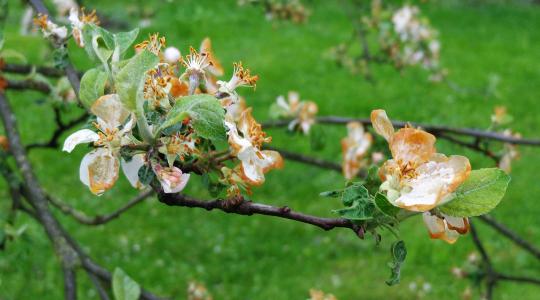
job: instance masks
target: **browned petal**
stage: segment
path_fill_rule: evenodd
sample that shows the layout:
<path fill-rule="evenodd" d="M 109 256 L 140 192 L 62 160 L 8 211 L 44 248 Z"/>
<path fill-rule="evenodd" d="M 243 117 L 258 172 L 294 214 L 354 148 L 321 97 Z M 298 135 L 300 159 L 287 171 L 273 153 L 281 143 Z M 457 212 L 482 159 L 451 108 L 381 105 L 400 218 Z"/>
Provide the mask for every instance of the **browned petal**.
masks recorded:
<path fill-rule="evenodd" d="M 187 83 L 183 81 L 181 81 L 177 78 L 176 77 L 172 77 L 170 82 L 172 86 L 171 87 L 170 92 L 173 97 L 176 98 L 183 96 L 187 96 L 188 94 L 188 90 L 189 88 Z"/>
<path fill-rule="evenodd" d="M 216 76 L 222 76 L 224 72 L 224 70 L 221 64 L 217 59 L 214 54 L 212 47 L 210 38 L 207 37 L 202 41 L 200 49 L 201 53 L 206 53 L 208 58 L 209 63 L 210 61 L 210 66 L 208 67 L 211 73 Z"/>
<path fill-rule="evenodd" d="M 411 162 L 413 166 L 417 166 L 427 161 L 436 153 L 435 144 L 436 139 L 433 135 L 422 130 L 411 128 L 402 128 L 393 135 L 390 140 L 389 143 L 393 158 L 397 160 L 401 165 L 405 165 Z"/>

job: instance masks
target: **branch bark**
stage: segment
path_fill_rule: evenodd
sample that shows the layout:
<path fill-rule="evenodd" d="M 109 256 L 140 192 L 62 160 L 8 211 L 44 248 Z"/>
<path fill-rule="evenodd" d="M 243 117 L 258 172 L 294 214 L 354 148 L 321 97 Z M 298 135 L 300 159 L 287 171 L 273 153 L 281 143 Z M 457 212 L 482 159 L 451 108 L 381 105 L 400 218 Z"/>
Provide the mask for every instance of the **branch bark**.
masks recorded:
<path fill-rule="evenodd" d="M 88 216 L 84 213 L 76 209 L 64 202 L 49 195 L 47 197 L 50 203 L 54 206 L 61 210 L 63 213 L 72 217 L 78 222 L 85 225 L 89 225 L 93 226 L 100 225 L 107 223 L 113 220 L 118 218 L 122 214 L 146 199 L 150 196 L 154 194 L 154 190 L 148 190 L 141 193 L 130 200 L 123 206 L 111 213 L 104 215 L 99 215 L 91 217 Z"/>
<path fill-rule="evenodd" d="M 202 208 L 209 211 L 215 209 L 230 213 L 249 216 L 255 214 L 274 216 L 312 225 L 318 227 L 327 231 L 336 228 L 347 228 L 352 229 L 358 236 L 360 227 L 349 220 L 342 218 L 324 218 L 292 211 L 288 206 L 279 207 L 243 200 L 245 199 L 227 200 L 218 199 L 212 200 L 201 200 L 182 194 L 168 194 L 158 191 L 158 198 L 160 202 L 170 206 L 176 206 L 196 208 Z"/>
<path fill-rule="evenodd" d="M 518 138 L 504 135 L 500 133 L 480 130 L 479 129 L 465 128 L 459 128 L 411 122 L 396 121 L 392 121 L 392 124 L 396 127 L 400 128 L 409 124 L 416 127 L 420 127 L 429 132 L 437 136 L 441 133 L 447 133 L 465 136 L 469 136 L 489 140 L 494 140 L 506 143 L 530 146 L 540 146 L 540 139 L 532 139 Z M 316 117 L 316 122 L 322 124 L 328 124 L 339 125 L 346 124 L 350 122 L 359 122 L 366 126 L 371 126 L 371 120 L 366 118 L 353 118 L 333 116 L 322 116 L 317 118 Z M 286 127 L 291 120 L 278 120 L 276 121 L 263 122 L 262 125 L 265 128 L 280 127 Z"/>

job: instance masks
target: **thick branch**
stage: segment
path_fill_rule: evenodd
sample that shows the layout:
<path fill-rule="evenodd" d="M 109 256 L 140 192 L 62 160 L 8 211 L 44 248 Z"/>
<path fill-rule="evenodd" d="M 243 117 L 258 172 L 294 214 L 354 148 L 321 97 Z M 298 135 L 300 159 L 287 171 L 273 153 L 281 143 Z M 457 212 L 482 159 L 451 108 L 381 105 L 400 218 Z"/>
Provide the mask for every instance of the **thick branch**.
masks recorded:
<path fill-rule="evenodd" d="M 236 201 L 218 199 L 209 201 L 196 199 L 186 195 L 178 194 L 166 194 L 160 191 L 157 198 L 162 202 L 170 206 L 178 206 L 196 208 L 202 208 L 210 211 L 214 209 L 221 210 L 227 213 L 232 213 L 242 215 L 250 215 L 257 214 L 273 216 L 283 218 L 316 226 L 325 230 L 329 230 L 340 227 L 343 228 L 350 228 L 358 235 L 359 226 L 354 224 L 349 220 L 341 218 L 323 218 L 292 211 L 289 207 L 277 207 L 253 202 L 240 199 Z"/>
<path fill-rule="evenodd" d="M 99 225 L 107 223 L 119 217 L 123 213 L 140 203 L 150 196 L 154 194 L 153 190 L 149 190 L 143 192 L 136 196 L 132 199 L 128 201 L 125 205 L 111 213 L 104 215 L 99 215 L 90 217 L 74 208 L 66 203 L 59 200 L 53 197 L 49 196 L 48 197 L 49 202 L 62 211 L 63 213 L 72 217 L 78 222 L 85 225 Z"/>
<path fill-rule="evenodd" d="M 441 133 L 449 133 L 459 135 L 470 136 L 490 140 L 496 140 L 502 142 L 513 144 L 517 144 L 533 146 L 540 146 L 540 139 L 530 139 L 518 138 L 511 136 L 507 136 L 497 132 L 482 131 L 482 130 L 467 128 L 456 128 L 452 127 L 400 121 L 393 121 L 393 126 L 401 128 L 408 124 L 416 127 L 420 127 L 429 132 L 437 136 Z M 316 122 L 322 124 L 332 124 L 337 125 L 346 124 L 350 122 L 359 122 L 367 126 L 371 126 L 371 120 L 364 118 L 353 118 L 333 116 L 324 116 L 316 118 Z M 262 122 L 263 127 L 267 128 L 276 127 L 286 127 L 291 120 L 277 120 L 279 121 Z"/>
<path fill-rule="evenodd" d="M 62 266 L 64 278 L 64 291 L 65 299 L 73 300 L 77 299 L 77 291 L 76 276 L 76 272 L 73 266 L 64 265 Z"/>
<path fill-rule="evenodd" d="M 58 68 L 41 66 L 27 65 L 11 64 L 5 63 L 1 70 L 6 73 L 23 74 L 29 74 L 34 71 L 48 77 L 60 77 L 65 75 L 64 71 Z"/>
<path fill-rule="evenodd" d="M 41 92 L 45 94 L 50 94 L 51 90 L 48 84 L 44 82 L 29 79 L 25 80 L 9 80 L 8 78 L 7 83 L 7 89 L 12 90 L 32 90 Z"/>
<path fill-rule="evenodd" d="M 488 215 L 483 215 L 478 218 L 486 224 L 493 228 L 500 233 L 505 236 L 524 249 L 532 254 L 537 258 L 540 259 L 540 250 L 530 243 L 522 238 L 517 234 L 502 224 L 498 222 L 492 217 Z"/>

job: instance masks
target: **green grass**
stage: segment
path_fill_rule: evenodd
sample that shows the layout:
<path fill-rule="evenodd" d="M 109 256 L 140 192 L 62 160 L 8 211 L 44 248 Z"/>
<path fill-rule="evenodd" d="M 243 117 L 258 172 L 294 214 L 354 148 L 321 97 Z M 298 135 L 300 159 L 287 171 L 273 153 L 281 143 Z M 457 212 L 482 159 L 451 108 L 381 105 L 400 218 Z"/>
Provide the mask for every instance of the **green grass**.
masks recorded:
<path fill-rule="evenodd" d="M 372 109 L 385 108 L 391 118 L 429 123 L 486 128 L 494 105 L 507 105 L 515 120 L 513 127 L 525 136 L 539 136 L 540 50 L 540 7 L 520 5 L 475 5 L 434 3 L 423 5 L 424 10 L 440 33 L 442 44 L 442 62 L 450 71 L 450 79 L 461 86 L 480 89 L 486 86 L 491 73 L 500 77 L 499 97 L 484 97 L 476 93 L 459 94 L 445 85 L 428 83 L 424 71 L 412 69 L 400 74 L 387 67 L 375 67 L 374 75 L 378 83 L 373 85 L 326 60 L 323 53 L 349 37 L 351 25 L 340 7 L 331 1 L 313 1 L 309 22 L 304 25 L 266 22 L 259 8 L 237 6 L 234 1 L 183 1 L 179 4 L 162 1 L 144 5 L 155 11 L 152 26 L 142 34 L 158 31 L 167 36 L 168 42 L 186 52 L 189 45 L 198 46 L 203 37 L 211 36 L 217 54 L 225 65 L 241 60 L 261 77 L 256 92 L 246 90 L 244 94 L 259 120 L 267 120 L 268 108 L 278 95 L 296 89 L 304 99 L 312 99 L 318 103 L 321 115 L 368 116 Z M 184 299 L 187 282 L 194 279 L 205 283 L 216 299 L 306 299 L 309 288 L 318 288 L 334 294 L 340 299 L 416 299 L 408 287 L 411 282 L 427 281 L 433 286 L 426 299 L 458 299 L 469 282 L 455 279 L 450 273 L 451 267 L 462 264 L 474 247 L 468 235 L 453 245 L 430 240 L 420 218 L 413 218 L 402 224 L 401 231 L 409 252 L 402 274 L 402 283 L 394 287 L 386 287 L 388 250 L 392 237 L 386 234 L 378 248 L 372 239 L 360 240 L 347 230 L 333 230 L 329 232 L 295 222 L 263 216 L 247 217 L 194 209 L 166 207 L 152 198 L 106 226 L 84 227 L 58 213 L 60 220 L 96 260 L 110 269 L 119 266 L 145 287 L 156 293 Z M 9 243 L 6 250 L 0 253 L 0 299 L 58 299 L 62 297 L 60 268 L 42 229 L 24 215 L 20 215 L 17 225 L 29 224 L 22 238 Z M 121 205 L 135 193 L 123 177 L 114 189 L 99 198 L 91 195 L 78 179 L 78 165 L 86 150 L 82 147 L 70 155 L 50 150 L 32 150 L 30 157 L 46 190 L 89 214 L 106 213 Z M 339 202 L 318 197 L 319 192 L 342 186 L 341 175 L 288 161 L 284 170 L 268 173 L 266 185 L 255 190 L 253 200 L 274 205 L 284 205 L 311 214 L 331 217 L 330 210 L 339 207 Z M 522 158 L 514 164 L 513 177 L 507 195 L 493 215 L 531 241 L 536 242 L 540 236 L 538 217 L 540 213 L 538 174 L 540 159 L 537 149 L 521 147 Z M 46 140 L 52 132 L 50 108 L 35 102 L 42 94 L 9 92 L 9 97 L 17 114 L 24 142 Z M 506 273 L 539 276 L 540 263 L 480 223 L 479 229 L 496 265 Z M 277 130 L 269 131 L 274 138 L 273 145 L 338 161 L 340 153 L 339 139 L 346 133 L 343 127 L 326 128 L 326 148 L 317 152 L 310 150 L 309 139 Z M 17 37 L 18 8 L 15 8 L 8 26 L 6 46 L 24 52 L 31 62 L 40 63 L 50 56 L 39 37 Z M 538 287 L 504 282 L 497 286 L 496 299 L 537 299 Z M 129 21 L 130 1 L 101 1 L 91 1 L 99 11 Z M 491 166 L 489 161 L 468 150 L 440 141 L 439 152 L 468 155 L 474 168 Z M 86 275 L 79 271 L 80 299 L 98 299 Z M 209 197 L 194 176 L 185 192 L 203 197 Z M 3 213 L 9 205 L 5 185 L 1 182 L 0 203 Z M 75 48 L 75 64 L 81 68 L 90 67 L 79 50 Z"/>

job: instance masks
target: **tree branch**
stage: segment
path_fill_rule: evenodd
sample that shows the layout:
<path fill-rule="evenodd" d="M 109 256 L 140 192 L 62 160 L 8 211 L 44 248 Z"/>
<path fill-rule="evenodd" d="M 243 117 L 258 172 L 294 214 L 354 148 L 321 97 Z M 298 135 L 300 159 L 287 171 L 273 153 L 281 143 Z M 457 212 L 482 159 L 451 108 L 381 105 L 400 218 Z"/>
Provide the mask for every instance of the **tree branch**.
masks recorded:
<path fill-rule="evenodd" d="M 392 124 L 396 127 L 400 128 L 409 124 L 416 127 L 420 127 L 429 132 L 437 136 L 441 133 L 449 133 L 459 135 L 476 137 L 481 139 L 492 140 L 513 144 L 516 144 L 532 146 L 540 146 L 540 139 L 527 139 L 508 136 L 495 132 L 483 131 L 478 129 L 464 128 L 458 128 L 452 127 L 409 122 L 397 121 L 392 121 Z M 346 124 L 350 122 L 359 122 L 366 126 L 371 126 L 371 120 L 366 118 L 353 118 L 333 116 L 322 116 L 317 118 L 316 117 L 316 122 L 322 124 L 328 124 L 339 125 Z M 289 124 L 290 120 L 278 120 L 261 123 L 264 128 L 280 127 L 284 127 Z"/>
<path fill-rule="evenodd" d="M 106 281 L 110 283 L 112 279 L 111 274 L 105 269 L 93 262 L 70 235 L 64 229 L 49 210 L 46 196 L 32 170 L 32 168 L 28 160 L 18 132 L 15 118 L 4 94 L 0 92 L 0 115 L 8 138 L 10 151 L 14 157 L 25 183 L 25 187 L 26 197 L 29 203 L 34 207 L 36 220 L 42 225 L 53 245 L 56 253 L 60 259 L 65 278 L 64 282 L 65 298 L 71 300 L 73 279 L 71 279 L 71 271 L 79 262 L 87 272 L 91 272 Z M 141 296 L 142 299 L 154 300 L 159 298 L 148 292 L 143 290 Z"/>
<path fill-rule="evenodd" d="M 264 146 L 264 149 L 276 151 L 280 153 L 284 158 L 302 163 L 312 165 L 320 168 L 332 170 L 339 172 L 341 172 L 343 168 L 339 164 L 321 159 L 315 158 L 297 153 L 281 149 L 276 148 L 269 146 Z"/>
<path fill-rule="evenodd" d="M 64 202 L 51 196 L 46 196 L 51 204 L 61 210 L 63 213 L 72 217 L 78 222 L 85 225 L 90 225 L 92 226 L 104 224 L 117 218 L 123 213 L 140 203 L 150 196 L 154 194 L 154 190 L 147 190 L 134 197 L 130 200 L 123 206 L 111 213 L 104 215 L 99 215 L 91 217 L 88 216 L 84 213 L 76 209 Z"/>
<path fill-rule="evenodd" d="M 7 89 L 12 90 L 32 90 L 41 92 L 45 94 L 49 94 L 51 91 L 51 89 L 47 83 L 30 79 L 22 80 L 12 80 L 8 79 L 6 80 L 7 84 Z"/>
<path fill-rule="evenodd" d="M 59 115 L 59 111 L 55 108 L 55 114 L 57 127 L 53 133 L 51 137 L 47 142 L 35 143 L 30 144 L 26 146 L 26 150 L 28 151 L 35 148 L 59 148 L 59 139 L 64 132 L 70 129 L 84 121 L 89 118 L 89 114 L 86 112 L 80 116 L 66 123 L 62 122 Z"/>
<path fill-rule="evenodd" d="M 60 69 L 52 67 L 41 66 L 27 65 L 13 64 L 5 63 L 0 71 L 7 73 L 22 74 L 29 74 L 34 71 L 48 77 L 59 77 L 64 76 L 65 72 Z"/>
<path fill-rule="evenodd" d="M 279 217 L 316 226 L 327 231 L 336 228 L 347 228 L 352 229 L 358 236 L 360 227 L 349 220 L 342 218 L 324 218 L 305 214 L 293 211 L 288 206 L 279 207 L 248 201 L 243 199 L 227 200 L 218 199 L 214 200 L 201 200 L 182 194 L 168 194 L 158 191 L 158 198 L 160 202 L 170 206 L 178 206 L 196 208 L 202 208 L 209 211 L 215 209 L 223 211 L 227 213 L 232 213 L 242 215 L 249 215 L 258 214 Z"/>
<path fill-rule="evenodd" d="M 481 220 L 486 224 L 505 236 L 524 249 L 529 252 L 533 255 L 538 259 L 540 259 L 540 250 L 530 243 L 519 236 L 514 232 L 502 224 L 498 222 L 492 217 L 488 215 L 484 215 L 477 217 Z"/>

